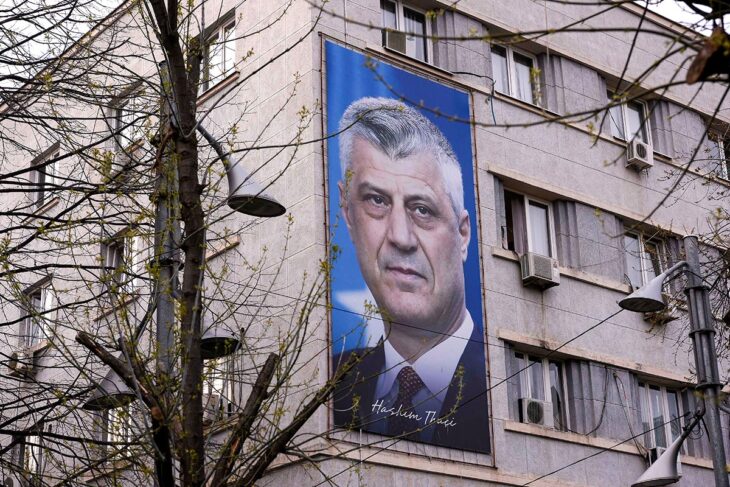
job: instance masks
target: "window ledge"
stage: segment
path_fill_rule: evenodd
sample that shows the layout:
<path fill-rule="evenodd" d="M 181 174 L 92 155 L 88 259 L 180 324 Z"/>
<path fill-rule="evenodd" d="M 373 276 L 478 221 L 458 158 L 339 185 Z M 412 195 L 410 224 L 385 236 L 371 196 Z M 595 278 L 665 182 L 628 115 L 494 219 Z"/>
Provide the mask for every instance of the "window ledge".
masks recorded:
<path fill-rule="evenodd" d="M 511 420 L 504 420 L 504 430 L 507 431 L 541 437 L 564 442 L 583 445 L 601 449 L 636 455 L 642 455 L 637 447 L 633 444 L 632 440 L 627 440 L 622 443 L 618 444 L 618 440 L 605 438 L 588 436 L 575 433 L 560 431 L 536 425 L 518 422 Z M 683 464 L 709 469 L 713 469 L 711 460 L 685 455 L 679 455 Z"/>
<path fill-rule="evenodd" d="M 540 114 L 544 116 L 546 115 L 553 117 L 560 118 L 561 115 L 537 104 L 529 102 L 527 102 L 509 94 L 495 91 L 492 93 L 486 93 L 488 96 L 502 100 Z"/>
<path fill-rule="evenodd" d="M 50 346 L 50 342 L 48 339 L 44 339 L 33 345 L 24 348 L 22 351 L 26 353 L 33 354 L 38 354 L 46 349 Z"/>
<path fill-rule="evenodd" d="M 240 236 L 236 235 L 232 237 L 225 237 L 221 242 L 217 242 L 212 245 L 212 248 L 209 248 L 206 253 L 206 260 L 210 260 L 219 256 L 240 244 Z"/>
<path fill-rule="evenodd" d="M 580 281 L 627 294 L 631 293 L 628 285 L 586 272 L 562 266 L 559 265 L 559 271 L 561 275 Z M 519 257 L 514 251 L 506 250 L 496 246 L 491 246 L 491 252 L 493 256 L 507 260 L 519 262 Z"/>
<path fill-rule="evenodd" d="M 50 199 L 46 202 L 40 207 L 35 210 L 32 215 L 29 216 L 22 220 L 21 225 L 29 222 L 36 218 L 36 217 L 44 215 L 46 213 L 60 202 L 60 198 L 57 196 Z"/>
<path fill-rule="evenodd" d="M 209 100 L 213 97 L 219 94 L 226 88 L 235 83 L 238 79 L 240 73 L 238 70 L 234 70 L 228 76 L 209 88 L 198 96 L 198 104 L 201 104 Z"/>

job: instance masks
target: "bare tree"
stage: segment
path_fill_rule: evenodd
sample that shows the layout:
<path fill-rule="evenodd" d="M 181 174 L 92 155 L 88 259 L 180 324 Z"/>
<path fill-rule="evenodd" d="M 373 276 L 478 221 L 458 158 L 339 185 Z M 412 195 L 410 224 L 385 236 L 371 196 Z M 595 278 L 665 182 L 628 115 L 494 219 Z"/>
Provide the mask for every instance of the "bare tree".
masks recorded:
<path fill-rule="evenodd" d="M 314 251 L 290 274 L 291 234 L 297 235 L 297 218 L 270 223 L 240 217 L 229 209 L 222 187 L 232 166 L 247 167 L 254 178 L 239 181 L 236 191 L 258 178 L 274 191 L 294 164 L 320 142 L 320 106 L 298 104 L 299 77 L 283 82 L 284 90 L 266 107 L 246 89 L 274 74 L 283 58 L 308 50 L 323 18 L 359 22 L 321 2 L 285 1 L 263 14 L 247 3 L 130 1 L 101 17 L 95 3 L 60 0 L 49 7 L 45 2 L 20 2 L 0 12 L 0 62 L 8 67 L 0 76 L 0 142 L 0 192 L 3 196 L 0 232 L 0 315 L 3 321 L 0 358 L 13 371 L 3 370 L 0 427 L 3 473 L 52 485 L 94 480 L 112 485 L 121 480 L 147 485 L 253 485 L 281 453 L 307 458 L 307 446 L 328 431 L 301 429 L 329 396 L 340 375 L 325 379 L 321 367 L 328 345 L 312 330 L 325 325 L 329 251 Z M 634 29 L 621 26 L 614 31 L 631 35 L 650 34 L 667 41 L 666 56 L 629 79 L 630 52 L 612 99 L 585 110 L 558 111 L 544 98 L 535 105 L 550 115 L 538 123 L 586 126 L 597 135 L 609 129 L 612 110 L 651 92 L 659 96 L 687 81 L 679 74 L 693 60 L 689 80 L 720 86 L 716 115 L 726 104 L 727 52 L 721 49 L 728 35 L 718 26 L 709 40 L 691 34 L 671 36 L 640 23 Z M 594 13 L 569 24 L 520 33 L 458 33 L 430 38 L 435 43 L 518 45 L 562 35 L 591 35 L 612 30 L 591 23 L 623 2 L 597 2 Z M 233 359 L 218 359 L 205 366 L 201 340 L 210 324 L 221 325 L 242 342 Z M 700 144 L 682 158 L 684 166 L 667 176 L 666 205 L 691 177 L 698 163 L 721 164 Z M 117 384 L 127 393 L 112 412 L 89 412 L 81 408 L 111 371 L 121 379 Z M 255 52 L 256 41 L 300 15 L 303 27 L 266 53 Z M 727 296 L 728 257 L 709 248 L 708 269 L 718 295 Z M 706 242 L 727 247 L 728 213 L 722 208 L 714 217 Z M 710 4 L 709 21 L 718 23 L 726 12 L 726 2 L 685 2 L 694 7 Z M 530 126 L 485 119 L 462 122 L 495 129 Z M 249 30 L 233 29 L 241 12 L 261 21 Z M 699 54 L 667 69 L 685 49 L 698 49 Z M 534 87 L 549 83 L 546 73 L 533 67 Z M 717 298 L 715 313 L 727 315 L 730 304 Z M 440 8 L 427 14 L 435 20 L 449 10 Z M 492 78 L 486 74 L 464 71 L 456 75 Z M 729 332 L 724 328 L 717 339 L 724 343 Z M 712 118 L 707 127 L 725 126 Z M 725 198 L 724 189 L 710 197 Z"/>

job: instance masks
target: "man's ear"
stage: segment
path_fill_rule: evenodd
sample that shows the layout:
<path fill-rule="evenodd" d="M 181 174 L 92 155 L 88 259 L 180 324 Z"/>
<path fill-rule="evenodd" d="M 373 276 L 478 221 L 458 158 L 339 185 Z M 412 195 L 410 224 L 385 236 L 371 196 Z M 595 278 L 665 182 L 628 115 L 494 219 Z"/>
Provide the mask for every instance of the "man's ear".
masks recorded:
<path fill-rule="evenodd" d="M 341 209 L 341 213 L 349 232 L 351 225 L 349 216 L 348 212 L 347 193 L 347 189 L 343 181 L 338 181 L 339 195 L 339 205 Z"/>
<path fill-rule="evenodd" d="M 462 261 L 465 262 L 467 258 L 468 254 L 468 247 L 470 242 L 471 232 L 469 213 L 465 210 L 463 210 L 459 219 L 459 226 L 458 226 L 461 243 L 461 247 Z"/>

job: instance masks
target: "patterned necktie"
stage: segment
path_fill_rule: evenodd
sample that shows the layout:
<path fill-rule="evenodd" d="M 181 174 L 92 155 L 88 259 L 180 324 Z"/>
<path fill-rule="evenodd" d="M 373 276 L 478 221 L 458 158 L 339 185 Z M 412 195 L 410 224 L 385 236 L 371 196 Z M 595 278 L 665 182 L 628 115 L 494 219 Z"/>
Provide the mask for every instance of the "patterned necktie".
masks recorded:
<path fill-rule="evenodd" d="M 413 407 L 413 396 L 425 386 L 422 380 L 411 366 L 405 366 L 398 374 L 396 380 L 398 384 L 398 394 L 394 404 L 395 412 L 400 408 L 400 415 L 390 417 L 390 424 L 391 434 L 396 435 L 410 434 L 415 432 L 424 426 L 424 417 L 420 421 L 415 418 L 408 416 L 417 414 Z"/>

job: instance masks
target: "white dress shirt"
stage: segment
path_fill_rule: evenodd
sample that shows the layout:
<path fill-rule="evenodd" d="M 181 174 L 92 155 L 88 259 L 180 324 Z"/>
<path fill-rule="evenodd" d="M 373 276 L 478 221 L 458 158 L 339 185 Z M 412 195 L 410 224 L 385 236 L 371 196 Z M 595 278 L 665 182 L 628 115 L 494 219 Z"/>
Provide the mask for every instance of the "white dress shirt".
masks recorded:
<path fill-rule="evenodd" d="M 472 334 L 474 325 L 471 317 L 467 310 L 464 320 L 455 332 L 436 346 L 421 356 L 412 364 L 403 358 L 387 340 L 383 343 L 385 360 L 384 367 L 378 378 L 375 394 L 375 401 L 382 400 L 384 405 L 398 407 L 392 403 L 397 399 L 398 388 L 395 382 L 398 375 L 402 368 L 409 365 L 414 369 L 425 385 L 413 398 L 414 411 L 423 419 L 425 425 L 440 415 L 442 406 L 460 359 Z M 421 433 L 429 437 L 434 430 L 428 428 Z"/>

